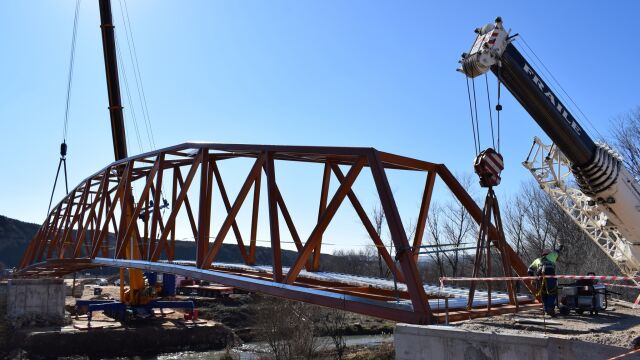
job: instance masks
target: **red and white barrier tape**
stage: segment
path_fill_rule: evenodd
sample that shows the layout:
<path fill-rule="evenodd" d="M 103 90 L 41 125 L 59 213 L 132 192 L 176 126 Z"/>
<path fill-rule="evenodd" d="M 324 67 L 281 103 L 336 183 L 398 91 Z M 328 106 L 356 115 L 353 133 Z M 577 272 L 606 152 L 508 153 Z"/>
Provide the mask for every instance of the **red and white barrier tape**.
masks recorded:
<path fill-rule="evenodd" d="M 440 287 L 443 288 L 445 281 L 497 281 L 520 280 L 540 280 L 541 276 L 523 276 L 521 277 L 514 276 L 510 277 L 479 277 L 475 278 L 471 277 L 440 277 Z M 640 276 L 615 276 L 593 275 L 548 275 L 544 278 L 567 279 L 583 279 L 598 280 L 615 281 L 636 280 L 640 280 Z M 640 303 L 640 295 L 636 301 L 636 304 Z M 629 285 L 629 287 L 636 288 L 638 287 Z"/>
<path fill-rule="evenodd" d="M 440 277 L 440 285 L 441 291 L 444 287 L 444 281 L 496 281 L 519 280 L 540 280 L 541 276 L 524 276 L 522 277 L 479 277 L 475 278 L 471 277 Z M 640 280 L 640 276 L 613 276 L 591 275 L 548 275 L 544 278 L 569 279 L 581 279 L 600 280 L 613 281 L 636 280 Z M 617 284 L 603 283 L 603 285 L 610 286 L 626 287 L 629 288 L 640 289 L 640 287 L 632 285 Z M 634 308 L 640 304 L 640 293 L 634 303 Z"/>
<path fill-rule="evenodd" d="M 614 357 L 612 357 L 607 360 L 611 360 L 623 358 L 630 355 L 640 352 L 640 349 L 637 349 Z"/>
<path fill-rule="evenodd" d="M 584 279 L 603 280 L 612 281 L 635 280 L 640 280 L 640 276 L 615 276 L 581 275 L 546 275 L 545 278 L 568 279 Z M 541 278 L 541 276 L 524 276 L 520 277 L 479 277 L 475 278 L 471 277 L 440 277 L 441 282 L 444 281 L 494 281 L 517 280 L 537 280 Z"/>
<path fill-rule="evenodd" d="M 607 283 L 602 283 L 602 285 L 614 287 L 622 287 L 627 288 L 640 289 L 640 286 L 634 285 L 619 284 Z"/>

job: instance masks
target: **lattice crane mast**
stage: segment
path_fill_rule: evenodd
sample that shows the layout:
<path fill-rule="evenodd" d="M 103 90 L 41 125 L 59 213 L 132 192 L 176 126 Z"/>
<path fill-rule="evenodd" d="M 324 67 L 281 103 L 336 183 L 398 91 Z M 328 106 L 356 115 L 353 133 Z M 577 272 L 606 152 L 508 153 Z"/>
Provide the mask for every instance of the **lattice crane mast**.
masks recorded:
<path fill-rule="evenodd" d="M 640 270 L 640 186 L 637 181 L 624 166 L 619 156 L 605 144 L 595 143 L 576 119 L 513 44 L 516 35 L 512 36 L 503 26 L 502 20 L 498 17 L 495 21 L 475 30 L 477 36 L 469 53 L 463 54 L 459 70 L 471 79 L 491 71 L 527 111 L 555 144 L 549 147 L 536 138 L 530 156 L 534 154 L 533 160 L 528 159 L 523 163 L 532 173 L 542 188 L 585 232 L 618 266 L 625 274 L 636 275 Z M 569 172 L 575 179 L 575 187 L 564 181 Z"/>

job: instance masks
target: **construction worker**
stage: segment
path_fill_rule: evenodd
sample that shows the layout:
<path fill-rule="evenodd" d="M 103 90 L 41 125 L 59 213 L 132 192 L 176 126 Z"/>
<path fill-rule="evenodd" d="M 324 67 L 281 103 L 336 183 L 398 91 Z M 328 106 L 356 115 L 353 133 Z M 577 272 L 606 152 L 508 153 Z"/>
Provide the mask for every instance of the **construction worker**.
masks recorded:
<path fill-rule="evenodd" d="M 542 300 L 545 313 L 555 318 L 555 311 L 557 292 L 557 279 L 553 278 L 548 278 L 545 276 L 556 275 L 555 266 L 560 251 L 561 251 L 563 247 L 562 244 L 558 250 L 544 249 L 541 256 L 532 262 L 528 269 L 529 276 L 541 276 L 542 278 L 538 284 L 538 295 L 541 295 Z"/>

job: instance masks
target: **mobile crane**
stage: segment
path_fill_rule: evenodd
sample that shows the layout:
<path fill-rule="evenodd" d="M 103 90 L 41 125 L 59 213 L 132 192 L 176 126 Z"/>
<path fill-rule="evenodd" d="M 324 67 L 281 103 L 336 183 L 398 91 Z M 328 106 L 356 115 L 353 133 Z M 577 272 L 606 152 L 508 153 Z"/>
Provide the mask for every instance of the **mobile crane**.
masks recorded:
<path fill-rule="evenodd" d="M 120 291 L 120 301 L 112 300 L 77 300 L 76 306 L 88 311 L 88 323 L 90 327 L 92 311 L 104 311 L 111 316 L 120 320 L 126 320 L 130 315 L 147 316 L 152 313 L 152 309 L 175 308 L 187 309 L 189 316 L 197 315 L 192 301 L 159 301 L 158 297 L 163 292 L 161 287 L 152 282 L 146 283 L 149 278 L 156 278 L 156 274 L 146 274 L 140 269 L 127 268 L 129 277 L 129 288 L 125 289 L 125 269 L 121 268 L 119 281 Z M 128 158 L 123 108 L 121 99 L 114 27 L 110 0 L 99 0 L 102 40 L 105 70 L 114 153 L 116 161 Z M 132 235 L 128 239 L 124 239 L 126 251 L 125 259 L 136 260 L 141 259 L 136 236 Z M 128 222 L 132 217 L 134 203 L 132 189 L 126 188 L 122 209 L 124 219 Z M 148 208 L 142 216 L 149 216 L 147 213 L 154 211 Z M 167 207 L 169 203 L 165 202 L 161 207 Z M 122 179 L 125 174 L 119 174 Z"/>
<path fill-rule="evenodd" d="M 491 71 L 533 118 L 553 142 L 553 145 L 545 145 L 536 137 L 528 159 L 523 163 L 532 173 L 542 188 L 586 233 L 614 262 L 625 275 L 634 276 L 640 271 L 640 184 L 624 166 L 619 155 L 606 145 L 594 142 L 584 129 L 539 74 L 514 45 L 514 41 L 517 37 L 504 28 L 502 20 L 499 16 L 495 21 L 475 30 L 477 36 L 469 52 L 462 55 L 460 71 L 468 77 L 473 78 Z M 571 173 L 575 179 L 575 186 L 565 180 Z"/>

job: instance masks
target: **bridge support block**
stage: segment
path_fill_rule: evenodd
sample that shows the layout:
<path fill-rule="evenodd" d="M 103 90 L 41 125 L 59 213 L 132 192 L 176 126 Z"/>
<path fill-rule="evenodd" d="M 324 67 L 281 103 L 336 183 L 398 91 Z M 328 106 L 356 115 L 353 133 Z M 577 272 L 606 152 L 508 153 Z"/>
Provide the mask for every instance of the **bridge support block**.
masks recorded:
<path fill-rule="evenodd" d="M 9 279 L 7 287 L 7 318 L 14 326 L 19 327 L 35 323 L 45 325 L 62 325 L 64 321 L 65 289 L 63 279 L 59 278 L 38 278 L 36 279 Z"/>

